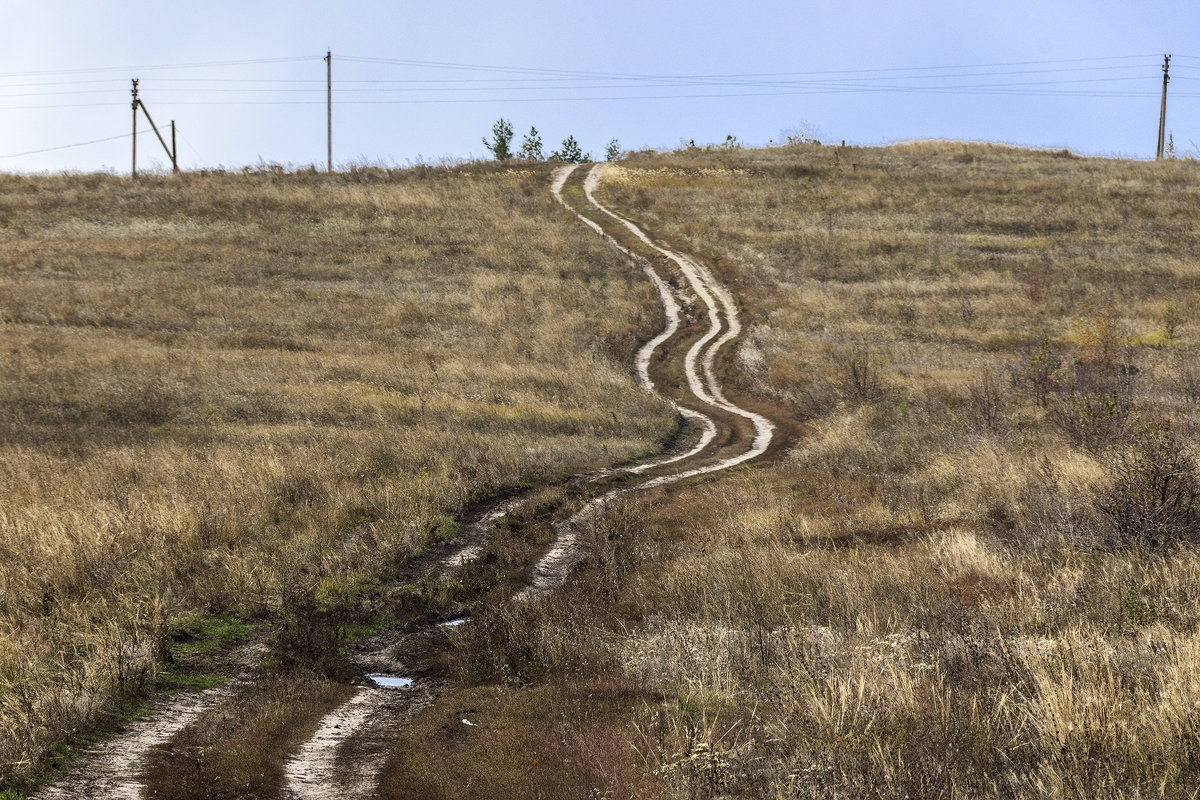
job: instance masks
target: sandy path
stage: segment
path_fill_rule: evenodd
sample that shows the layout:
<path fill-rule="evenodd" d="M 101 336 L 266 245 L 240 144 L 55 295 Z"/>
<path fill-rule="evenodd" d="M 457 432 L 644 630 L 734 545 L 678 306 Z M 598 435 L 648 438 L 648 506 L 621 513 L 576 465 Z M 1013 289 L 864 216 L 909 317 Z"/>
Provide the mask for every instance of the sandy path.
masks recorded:
<path fill-rule="evenodd" d="M 764 453 L 770 441 L 773 427 L 765 418 L 728 402 L 715 377 L 713 363 L 718 350 L 740 333 L 736 306 L 728 292 L 700 265 L 650 241 L 635 225 L 597 203 L 592 193 L 601 174 L 599 165 L 591 170 L 585 186 L 587 199 L 677 265 L 692 291 L 707 307 L 710 328 L 687 352 L 684 365 L 688 387 L 699 404 L 712 406 L 754 421 L 756 439 L 745 452 L 694 469 L 607 491 L 590 500 L 568 519 L 555 525 L 556 541 L 534 568 L 531 582 L 513 598 L 518 601 L 531 601 L 562 582 L 578 560 L 578 538 L 584 527 L 616 499 L 629 492 L 735 466 Z M 359 778 L 355 787 L 339 781 L 337 766 L 348 758 L 347 745 L 357 737 L 372 737 L 372 730 L 397 726 L 396 712 L 388 713 L 384 703 L 396 704 L 396 693 L 421 690 L 420 684 L 406 690 L 362 689 L 355 697 L 323 720 L 317 734 L 287 766 L 287 791 L 299 800 L 330 800 L 364 794 L 372 786 L 379 764 L 356 763 L 353 772 Z M 551 192 L 561 204 L 617 248 L 642 264 L 644 273 L 658 291 L 666 319 L 663 331 L 640 347 L 635 358 L 636 381 L 645 391 L 656 392 L 649 368 L 656 351 L 680 331 L 680 303 L 667 282 L 647 263 L 606 233 L 601 226 L 576 211 L 563 199 L 562 190 L 575 165 L 558 168 L 552 176 Z M 718 424 L 709 416 L 671 401 L 680 414 L 700 424 L 701 436 L 687 451 L 638 465 L 599 471 L 586 477 L 594 481 L 621 472 L 639 474 L 696 458 L 718 435 Z M 519 498 L 501 502 L 483 514 L 471 529 L 468 543 L 442 563 L 443 579 L 478 556 L 485 546 L 488 529 L 520 504 Z"/>
<path fill-rule="evenodd" d="M 658 348 L 678 332 L 680 321 L 680 305 L 670 287 L 653 268 L 604 231 L 600 225 L 575 211 L 562 197 L 562 187 L 577 165 L 566 165 L 555 170 L 551 184 L 551 190 L 556 200 L 587 225 L 632 259 L 642 263 L 643 270 L 658 291 L 663 304 L 666 324 L 662 332 L 641 347 L 635 357 L 635 365 L 638 384 L 647 391 L 655 393 L 656 389 L 649 373 L 650 362 Z M 681 415 L 702 425 L 702 433 L 696 444 L 688 451 L 669 457 L 630 467 L 620 467 L 598 472 L 595 477 L 603 477 L 621 472 L 640 473 L 693 457 L 703 451 L 717 435 L 717 428 L 712 419 L 706 415 L 680 406 L 671 399 L 672 404 Z M 589 189 L 585 186 L 589 201 L 594 202 Z M 594 167 L 588 181 L 597 171 Z"/>
<path fill-rule="evenodd" d="M 685 372 L 690 389 L 699 400 L 751 421 L 755 429 L 755 437 L 750 448 L 742 454 L 682 473 L 654 479 L 643 486 L 663 485 L 690 477 L 729 468 L 765 454 L 773 438 L 774 426 L 765 416 L 741 408 L 728 400 L 715 376 L 714 360 L 722 347 L 740 335 L 741 325 L 736 303 L 729 292 L 706 267 L 676 252 L 656 244 L 632 222 L 599 203 L 594 196 L 605 165 L 597 164 L 590 172 L 584 185 L 586 197 L 596 208 L 621 224 L 643 242 L 676 264 L 709 310 L 710 330 L 691 347 L 686 358 Z M 703 364 L 703 378 L 697 371 L 697 360 Z"/>
<path fill-rule="evenodd" d="M 372 737 L 372 730 L 395 727 L 397 717 L 382 706 L 386 703 L 395 704 L 398 693 L 418 691 L 424 688 L 417 684 L 406 690 L 366 688 L 323 720 L 316 734 L 286 767 L 287 792 L 299 800 L 330 800 L 364 794 L 362 790 L 373 785 L 374 776 L 380 764 L 357 763 L 354 771 L 361 779 L 355 788 L 339 780 L 338 765 L 344 763 L 346 746 L 355 738 Z M 535 568 L 532 582 L 516 596 L 520 600 L 529 600 L 561 582 L 576 561 L 576 541 L 582 525 L 600 513 L 622 491 L 616 489 L 591 500 L 566 521 L 556 524 L 556 542 Z M 666 320 L 663 330 L 639 349 L 635 358 L 637 382 L 645 391 L 656 392 L 649 366 L 656 351 L 680 330 L 680 304 L 668 285 L 654 269 L 618 243 L 594 222 L 582 216 L 578 217 L 630 257 L 643 262 L 643 271 L 658 291 Z M 521 497 L 498 502 L 462 533 L 467 543 L 441 563 L 441 578 L 449 578 L 455 570 L 475 560 L 483 551 L 489 530 L 504 516 L 521 504 Z M 673 403 L 680 414 L 701 424 L 700 439 L 687 451 L 639 465 L 598 471 L 585 477 L 596 481 L 620 472 L 640 473 L 691 458 L 703 451 L 717 435 L 717 424 L 708 416 Z M 562 197 L 562 188 L 575 166 L 570 164 L 553 172 L 551 190 L 556 199 L 575 214 Z M 401 665 L 393 665 L 393 671 L 402 671 Z M 385 656 L 381 649 L 375 657 Z"/>
<path fill-rule="evenodd" d="M 137 800 L 143 796 L 139 774 L 151 749 L 166 742 L 206 711 L 230 699 L 250 682 L 253 662 L 264 651 L 261 646 L 242 648 L 232 659 L 242 667 L 239 675 L 226 685 L 208 690 L 169 695 L 154 702 L 145 716 L 130 725 L 120 734 L 96 745 L 67 776 L 31 796 L 31 800 Z"/>

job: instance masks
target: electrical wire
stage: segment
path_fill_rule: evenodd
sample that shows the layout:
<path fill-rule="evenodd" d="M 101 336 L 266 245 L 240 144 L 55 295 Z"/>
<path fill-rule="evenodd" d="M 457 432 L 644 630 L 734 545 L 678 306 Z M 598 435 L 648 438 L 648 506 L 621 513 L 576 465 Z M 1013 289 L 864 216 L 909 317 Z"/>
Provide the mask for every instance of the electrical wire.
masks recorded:
<path fill-rule="evenodd" d="M 100 73 L 105 72 L 129 72 L 216 67 L 245 66 L 251 65 L 301 62 L 312 60 L 310 55 L 300 57 L 289 57 L 178 63 L 174 64 L 160 64 L 91 68 L 80 68 L 0 73 L 0 78 Z"/>
<path fill-rule="evenodd" d="M 13 158 L 30 155 L 74 148 L 99 143 L 131 138 L 134 134 L 130 132 L 119 135 L 70 144 L 38 149 L 26 151 L 18 153 L 0 155 L 0 158 Z M 138 136 L 145 135 L 149 131 L 139 131 Z"/>

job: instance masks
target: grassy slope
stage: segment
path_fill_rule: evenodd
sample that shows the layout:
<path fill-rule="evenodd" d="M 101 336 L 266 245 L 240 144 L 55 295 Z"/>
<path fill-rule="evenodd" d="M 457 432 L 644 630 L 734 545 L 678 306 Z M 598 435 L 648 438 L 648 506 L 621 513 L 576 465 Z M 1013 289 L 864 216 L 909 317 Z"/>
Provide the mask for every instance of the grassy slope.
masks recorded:
<path fill-rule="evenodd" d="M 722 501 L 694 497 L 690 534 L 641 607 L 660 616 L 627 643 L 627 668 L 680 699 L 663 752 L 679 784 L 702 797 L 720 792 L 939 796 L 984 794 L 1095 797 L 1135 792 L 1187 796 L 1198 788 L 1199 610 L 1194 587 L 1200 561 L 1192 544 L 1159 546 L 1173 534 L 1137 515 L 1103 514 L 1100 507 L 1145 489 L 1123 466 L 1140 454 L 1189 453 L 1200 423 L 1196 384 L 1200 178 L 1194 164 L 1088 160 L 996 147 L 928 143 L 867 151 L 811 147 L 722 154 L 683 153 L 634 161 L 606 187 L 607 197 L 676 242 L 711 259 L 737 288 L 753 324 L 728 374 L 744 391 L 767 394 L 814 421 L 815 432 L 783 465 L 726 485 Z M 1039 391 L 1032 378 L 1046 360 L 1055 364 Z M 1180 528 L 1197 533 L 1195 513 L 1180 517 Z M 717 709 L 741 726 L 710 724 Z"/>
<path fill-rule="evenodd" d="M 331 178 L 308 174 L 185 175 L 130 182 L 110 176 L 0 177 L 0 727 L 0 785 L 25 771 L 46 744 L 102 713 L 112 697 L 136 688 L 159 657 L 161 638 L 180 614 L 276 609 L 281 602 L 353 595 L 359 585 L 389 574 L 434 537 L 454 531 L 446 520 L 474 496 L 643 452 L 671 428 L 671 411 L 634 388 L 628 365 L 637 342 L 653 334 L 653 295 L 636 270 L 570 220 L 547 195 L 543 171 L 467 170 L 360 171 Z"/>
<path fill-rule="evenodd" d="M 1200 786 L 1200 614 L 1197 548 L 1177 538 L 1200 530 L 1194 509 L 1163 525 L 1143 506 L 1113 503 L 1139 495 L 1147 455 L 1191 454 L 1200 419 L 1195 310 L 1200 299 L 1200 176 L 1192 163 L 1145 164 L 950 142 L 866 150 L 802 146 L 760 151 L 686 151 L 633 157 L 609 177 L 602 196 L 677 246 L 712 263 L 742 301 L 749 331 L 721 368 L 736 392 L 769 397 L 812 427 L 789 458 L 631 501 L 587 535 L 588 561 L 540 612 L 482 614 L 461 633 L 464 678 L 497 691 L 497 708 L 551 686 L 560 694 L 602 679 L 626 686 L 625 749 L 580 748 L 578 756 L 618 784 L 641 754 L 666 794 L 688 797 L 1192 796 Z M 429 717 L 391 763 L 388 784 L 399 798 L 407 785 L 437 786 L 436 753 L 454 743 L 462 780 L 432 796 L 490 796 L 462 786 L 498 786 L 525 766 L 516 757 L 461 759 L 462 731 L 438 730 Z M 571 706 L 538 694 L 549 719 L 571 719 Z"/>

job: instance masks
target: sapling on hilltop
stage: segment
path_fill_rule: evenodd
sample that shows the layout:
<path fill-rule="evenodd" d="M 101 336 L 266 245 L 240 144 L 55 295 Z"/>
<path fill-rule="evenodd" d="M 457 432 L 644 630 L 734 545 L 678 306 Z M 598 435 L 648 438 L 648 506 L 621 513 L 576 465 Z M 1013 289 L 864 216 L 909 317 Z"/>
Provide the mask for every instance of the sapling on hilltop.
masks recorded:
<path fill-rule="evenodd" d="M 554 152 L 551 157 L 555 160 L 568 163 L 573 163 L 577 164 L 591 161 L 591 155 L 583 153 L 579 145 L 572 134 L 562 141 L 560 149 Z"/>
<path fill-rule="evenodd" d="M 533 125 L 528 133 L 524 136 L 519 156 L 522 160 L 531 160 L 540 161 L 544 159 L 543 146 L 540 134 Z"/>
<path fill-rule="evenodd" d="M 492 127 L 493 141 L 489 142 L 485 136 L 482 140 L 483 144 L 491 151 L 496 160 L 502 161 L 512 158 L 511 143 L 513 136 L 513 128 L 510 121 L 500 118 Z"/>

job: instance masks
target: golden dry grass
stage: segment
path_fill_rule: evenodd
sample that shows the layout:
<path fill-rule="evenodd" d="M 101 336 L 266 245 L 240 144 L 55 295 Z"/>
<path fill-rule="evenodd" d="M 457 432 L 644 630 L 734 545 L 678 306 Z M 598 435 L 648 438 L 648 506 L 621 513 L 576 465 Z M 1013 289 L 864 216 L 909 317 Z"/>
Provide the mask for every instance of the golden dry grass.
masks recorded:
<path fill-rule="evenodd" d="M 937 141 L 876 149 L 788 148 L 639 155 L 609 173 L 602 197 L 680 248 L 703 257 L 734 287 L 747 317 L 747 336 L 723 369 L 744 394 L 770 397 L 810 423 L 812 432 L 782 463 L 693 489 L 636 512 L 655 560 L 622 581 L 606 647 L 645 688 L 668 696 L 653 724 L 641 723 L 642 741 L 680 797 L 1193 797 L 1200 793 L 1200 668 L 1196 497 L 1167 527 L 1144 494 L 1154 457 L 1177 455 L 1186 486 L 1200 419 L 1196 375 L 1200 255 L 1200 171 L 1194 163 L 1151 164 Z"/>
<path fill-rule="evenodd" d="M 356 171 L 343 175 L 257 173 L 148 178 L 133 184 L 111 176 L 0 177 L 0 760 L 0 784 L 29 770 L 47 744 L 103 712 L 112 698 L 136 689 L 156 663 L 169 620 L 184 613 L 276 608 L 289 597 L 331 598 L 386 575 L 452 527 L 450 517 L 472 499 L 506 487 L 625 459 L 654 447 L 674 426 L 670 408 L 635 388 L 629 366 L 636 343 L 655 331 L 654 297 L 637 270 L 573 222 L 549 197 L 542 171 L 467 170 Z"/>

